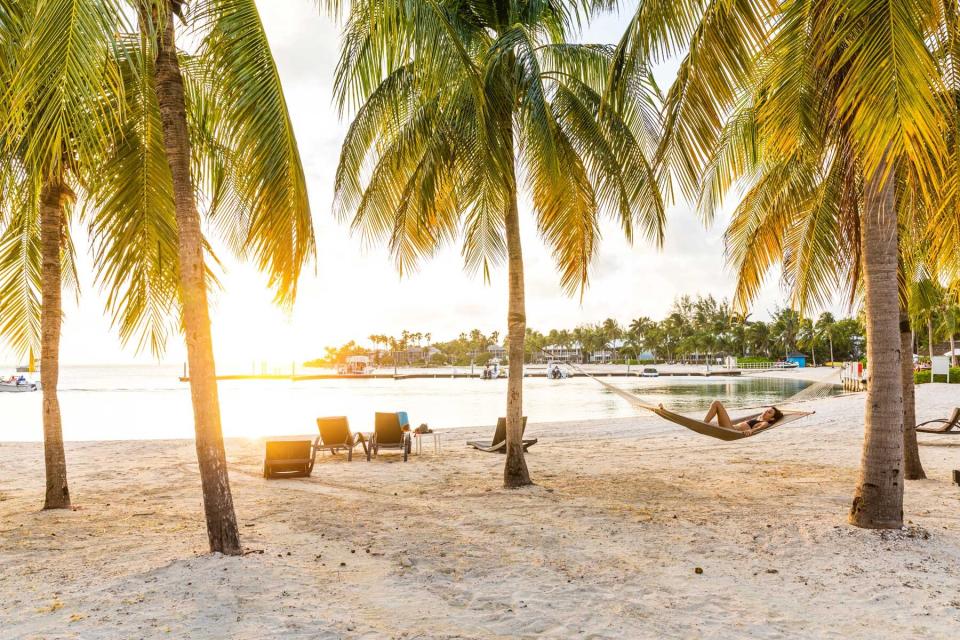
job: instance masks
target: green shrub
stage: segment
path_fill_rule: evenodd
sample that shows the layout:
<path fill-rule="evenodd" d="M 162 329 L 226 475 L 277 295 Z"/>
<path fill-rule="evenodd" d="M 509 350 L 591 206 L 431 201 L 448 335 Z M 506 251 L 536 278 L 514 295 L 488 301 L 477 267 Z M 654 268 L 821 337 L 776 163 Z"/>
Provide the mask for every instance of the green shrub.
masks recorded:
<path fill-rule="evenodd" d="M 929 369 L 928 370 L 918 371 L 914 371 L 914 378 L 915 384 L 922 384 L 931 382 L 931 373 Z M 950 370 L 949 381 L 953 384 L 960 384 L 960 367 L 951 367 Z M 946 381 L 944 376 L 938 375 L 936 379 L 938 383 Z"/>

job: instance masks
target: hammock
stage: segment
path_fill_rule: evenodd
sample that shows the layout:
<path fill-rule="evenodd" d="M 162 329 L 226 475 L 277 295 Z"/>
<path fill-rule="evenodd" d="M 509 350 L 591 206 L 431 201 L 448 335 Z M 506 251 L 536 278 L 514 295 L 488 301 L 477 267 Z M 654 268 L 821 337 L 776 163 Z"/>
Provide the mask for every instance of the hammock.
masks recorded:
<path fill-rule="evenodd" d="M 810 415 L 815 412 L 787 411 L 782 411 L 783 416 L 775 422 L 747 433 L 735 429 L 723 427 L 715 423 L 711 423 L 672 412 L 660 405 L 656 407 L 646 407 L 651 411 L 667 420 L 703 435 L 726 441 L 731 441 L 753 436 L 765 431 L 800 419 Z M 735 418 L 731 418 L 731 422 L 735 424 L 760 417 L 763 412 Z"/>
<path fill-rule="evenodd" d="M 702 420 L 682 415 L 666 409 L 662 404 L 654 405 L 645 402 L 636 395 L 601 380 L 576 366 L 576 369 L 626 400 L 636 407 L 653 412 L 664 419 L 703 435 L 726 441 L 732 441 L 753 436 L 768 430 L 811 415 L 816 412 L 788 411 L 782 411 L 783 417 L 775 422 L 747 433 L 735 429 L 723 427 L 715 423 L 709 423 Z M 759 412 L 736 418 L 731 418 L 731 422 L 735 424 L 759 417 L 763 412 Z"/>

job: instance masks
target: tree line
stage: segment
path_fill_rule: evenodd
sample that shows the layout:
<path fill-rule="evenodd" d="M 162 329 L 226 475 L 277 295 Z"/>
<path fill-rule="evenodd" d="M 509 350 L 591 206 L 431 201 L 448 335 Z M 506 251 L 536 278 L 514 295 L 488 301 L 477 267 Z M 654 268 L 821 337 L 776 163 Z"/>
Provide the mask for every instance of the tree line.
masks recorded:
<path fill-rule="evenodd" d="M 541 361 L 549 355 L 550 347 L 581 351 L 586 361 L 590 354 L 606 351 L 612 352 L 618 361 L 649 359 L 661 362 L 701 360 L 724 356 L 782 361 L 788 354 L 799 351 L 818 363 L 858 360 L 864 356 L 865 336 L 862 319 L 854 317 L 835 319 L 831 312 L 823 312 L 815 319 L 803 317 L 791 308 L 776 308 L 770 321 L 752 320 L 749 315 L 735 312 L 727 300 L 718 301 L 712 296 L 682 296 L 674 301 L 666 316 L 658 322 L 641 316 L 624 325 L 612 317 L 597 323 L 582 324 L 572 329 L 551 329 L 543 333 L 527 326 L 525 338 L 525 362 Z M 307 366 L 330 366 L 342 362 L 350 355 L 372 354 L 379 364 L 393 364 L 393 352 L 413 352 L 413 359 L 405 358 L 403 364 L 436 365 L 466 365 L 486 362 L 491 355 L 490 346 L 501 346 L 501 335 L 497 330 L 488 334 L 474 328 L 452 340 L 432 342 L 432 334 L 405 330 L 397 337 L 376 334 L 368 337 L 370 347 L 352 340 L 338 347 L 326 347 L 325 356 L 306 362 Z"/>

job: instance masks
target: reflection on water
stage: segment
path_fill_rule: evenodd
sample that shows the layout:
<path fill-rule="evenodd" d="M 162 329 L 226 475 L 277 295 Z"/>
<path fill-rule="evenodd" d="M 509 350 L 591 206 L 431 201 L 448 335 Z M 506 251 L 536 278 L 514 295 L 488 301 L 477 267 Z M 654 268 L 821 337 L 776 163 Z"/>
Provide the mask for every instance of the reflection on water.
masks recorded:
<path fill-rule="evenodd" d="M 315 432 L 315 418 L 324 415 L 347 415 L 354 430 L 370 431 L 375 411 L 407 411 L 414 426 L 424 422 L 439 428 L 493 425 L 505 411 L 506 380 L 452 379 L 385 380 L 251 381 L 225 381 L 219 384 L 224 435 L 244 437 Z M 66 440 L 189 438 L 194 434 L 188 386 L 176 380 L 181 371 L 176 367 L 63 367 L 60 398 Z M 732 407 L 769 404 L 793 395 L 809 384 L 793 380 L 750 378 L 662 378 L 651 379 L 633 378 L 604 378 L 650 402 L 666 404 L 679 411 L 702 412 L 714 398 Z M 637 414 L 628 402 L 586 377 L 555 381 L 544 378 L 527 378 L 524 389 L 525 413 L 532 422 L 627 417 Z M 25 394 L 0 394 L 0 440 L 41 440 L 41 393 Z"/>

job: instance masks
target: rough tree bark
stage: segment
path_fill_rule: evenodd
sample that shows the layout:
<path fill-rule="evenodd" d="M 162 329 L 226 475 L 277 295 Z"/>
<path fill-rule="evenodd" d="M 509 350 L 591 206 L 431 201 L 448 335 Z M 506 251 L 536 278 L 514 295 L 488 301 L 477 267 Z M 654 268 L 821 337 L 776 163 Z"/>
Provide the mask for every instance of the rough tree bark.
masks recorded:
<path fill-rule="evenodd" d="M 155 84 L 160 110 L 166 156 L 172 173 L 177 227 L 181 294 L 196 437 L 196 444 L 209 542 L 211 551 L 234 555 L 242 553 L 228 474 L 222 433 L 205 276 L 201 223 L 195 200 L 194 184 L 191 168 L 191 143 L 188 132 L 183 80 L 176 51 L 174 22 L 171 15 L 171 5 L 166 3 L 166 16 L 161 16 L 156 36 Z"/>
<path fill-rule="evenodd" d="M 64 203 L 71 193 L 60 177 L 53 177 L 42 187 L 40 204 L 42 269 L 41 274 L 41 375 L 43 415 L 44 450 L 46 481 L 44 509 L 70 508 L 71 503 L 67 479 L 66 461 L 58 396 L 59 362 L 59 350 L 62 316 L 61 293 L 61 266 L 64 226 Z"/>
<path fill-rule="evenodd" d="M 523 451 L 522 404 L 526 324 L 525 309 L 524 274 L 515 179 L 511 186 L 511 198 L 505 217 L 505 230 L 507 242 L 509 290 L 508 317 L 508 349 L 509 367 L 508 374 L 506 442 L 507 449 L 504 471 L 504 487 L 511 488 L 532 484 Z"/>
<path fill-rule="evenodd" d="M 882 162 L 865 183 L 862 246 L 863 275 L 865 284 L 865 305 L 867 312 L 867 357 L 870 376 L 865 406 L 865 432 L 859 477 L 849 517 L 850 524 L 866 528 L 900 528 L 903 518 L 903 400 L 901 339 L 899 325 L 898 254 L 898 225 L 895 204 L 894 171 Z"/>
<path fill-rule="evenodd" d="M 915 427 L 916 423 L 915 406 L 915 387 L 914 383 L 912 350 L 913 334 L 908 313 L 901 308 L 900 318 L 903 403 L 903 437 L 904 475 L 906 479 L 914 480 L 926 478 L 920 457 Z"/>

